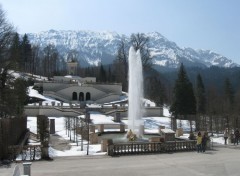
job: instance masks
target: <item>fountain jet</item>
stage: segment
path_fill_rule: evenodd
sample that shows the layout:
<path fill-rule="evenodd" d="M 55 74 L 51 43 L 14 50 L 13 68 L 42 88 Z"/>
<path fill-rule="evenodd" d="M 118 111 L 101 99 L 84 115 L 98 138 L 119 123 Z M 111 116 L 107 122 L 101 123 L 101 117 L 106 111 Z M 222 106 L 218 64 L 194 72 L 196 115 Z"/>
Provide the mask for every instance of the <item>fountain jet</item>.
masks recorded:
<path fill-rule="evenodd" d="M 134 134 L 136 134 L 137 137 L 141 137 L 143 132 L 142 129 L 143 124 L 142 117 L 142 110 L 143 86 L 143 85 L 142 62 L 140 53 L 140 49 L 136 52 L 134 48 L 130 46 L 129 53 L 129 79 L 128 100 L 128 130 L 130 130 L 131 129 Z"/>

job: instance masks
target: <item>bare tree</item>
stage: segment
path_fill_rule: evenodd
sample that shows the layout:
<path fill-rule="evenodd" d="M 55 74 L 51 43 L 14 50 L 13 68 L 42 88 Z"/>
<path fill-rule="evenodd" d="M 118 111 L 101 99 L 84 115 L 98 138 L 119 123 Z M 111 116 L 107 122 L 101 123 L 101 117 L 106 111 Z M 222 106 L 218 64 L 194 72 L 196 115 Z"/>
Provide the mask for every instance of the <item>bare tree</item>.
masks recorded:
<path fill-rule="evenodd" d="M 128 54 L 127 50 L 126 41 L 125 43 L 123 39 L 119 44 L 118 51 L 116 59 L 114 63 L 115 72 L 116 76 L 116 81 L 121 82 L 122 84 L 123 91 L 127 91 L 128 87 Z"/>
<path fill-rule="evenodd" d="M 145 70 L 151 67 L 152 65 L 152 58 L 150 54 L 150 51 L 148 47 L 149 38 L 144 34 L 142 33 L 138 33 L 136 34 L 132 34 L 131 37 L 131 43 L 136 51 L 139 50 L 140 50 L 141 56 L 143 67 Z"/>
<path fill-rule="evenodd" d="M 57 62 L 59 58 L 59 54 L 55 46 L 51 44 L 47 45 L 43 50 L 44 57 L 43 60 L 43 65 L 44 75 L 49 77 L 47 78 L 50 78 L 53 74 L 53 73 L 57 71 Z"/>
<path fill-rule="evenodd" d="M 6 18 L 5 13 L 3 10 L 1 6 L 0 7 L 0 63 L 1 63 L 0 67 L 3 68 L 7 67 L 7 68 L 11 66 L 11 64 L 8 58 L 8 50 L 10 45 L 12 41 L 12 39 L 14 35 L 14 27 L 8 22 Z"/>
<path fill-rule="evenodd" d="M 15 63 L 10 59 L 9 50 L 10 47 L 13 40 L 14 33 L 14 29 L 12 25 L 6 19 L 4 11 L 3 11 L 1 5 L 0 7 L 0 116 L 5 116 L 6 108 L 6 101 L 8 98 L 7 92 L 9 91 L 9 86 L 8 88 L 7 83 L 10 79 L 9 78 L 8 70 L 13 67 L 14 67 Z"/>
<path fill-rule="evenodd" d="M 32 48 L 31 61 L 32 59 L 31 64 L 31 71 L 29 71 L 33 74 L 37 74 L 37 70 L 40 64 L 40 49 L 39 45 L 35 45 L 33 46 L 32 47 Z"/>

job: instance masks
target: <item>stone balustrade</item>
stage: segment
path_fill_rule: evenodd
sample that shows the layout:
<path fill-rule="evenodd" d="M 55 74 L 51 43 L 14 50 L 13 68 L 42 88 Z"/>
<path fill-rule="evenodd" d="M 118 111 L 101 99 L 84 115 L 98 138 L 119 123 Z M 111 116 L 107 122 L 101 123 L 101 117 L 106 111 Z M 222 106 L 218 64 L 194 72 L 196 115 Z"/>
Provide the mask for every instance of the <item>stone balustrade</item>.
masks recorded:
<path fill-rule="evenodd" d="M 196 149 L 196 141 L 194 140 L 189 140 L 185 141 L 178 141 L 158 142 L 136 142 L 122 143 L 112 144 L 108 145 L 108 155 L 112 156 L 117 155 L 135 154 L 152 153 L 160 153 L 184 151 L 191 151 Z"/>

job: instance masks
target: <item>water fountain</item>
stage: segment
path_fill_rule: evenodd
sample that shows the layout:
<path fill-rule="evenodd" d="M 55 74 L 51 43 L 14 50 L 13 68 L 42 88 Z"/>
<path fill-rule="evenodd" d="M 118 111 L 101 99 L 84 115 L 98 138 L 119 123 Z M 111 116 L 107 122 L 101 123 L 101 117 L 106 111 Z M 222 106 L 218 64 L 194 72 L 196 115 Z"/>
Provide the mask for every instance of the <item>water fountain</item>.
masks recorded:
<path fill-rule="evenodd" d="M 128 131 L 127 134 L 119 133 L 115 133 L 111 132 L 107 134 L 101 135 L 102 139 L 106 139 L 106 140 L 110 139 L 115 143 L 123 143 L 135 141 L 136 142 L 144 142 L 148 141 L 151 136 L 152 138 L 152 134 L 147 136 L 143 134 L 144 132 L 144 125 L 143 127 L 144 122 L 142 118 L 143 110 L 144 109 L 143 104 L 143 83 L 142 62 L 140 53 L 139 49 L 137 52 L 133 47 L 130 47 L 129 52 L 129 77 L 128 102 L 128 119 L 127 123 L 128 127 Z"/>
<path fill-rule="evenodd" d="M 134 48 L 132 46 L 129 51 L 129 77 L 128 106 L 128 130 L 135 134 L 138 138 L 142 136 L 143 134 L 142 126 L 143 126 L 142 114 L 142 110 L 143 86 L 142 64 L 141 56 L 140 53 L 140 49 L 136 52 Z"/>

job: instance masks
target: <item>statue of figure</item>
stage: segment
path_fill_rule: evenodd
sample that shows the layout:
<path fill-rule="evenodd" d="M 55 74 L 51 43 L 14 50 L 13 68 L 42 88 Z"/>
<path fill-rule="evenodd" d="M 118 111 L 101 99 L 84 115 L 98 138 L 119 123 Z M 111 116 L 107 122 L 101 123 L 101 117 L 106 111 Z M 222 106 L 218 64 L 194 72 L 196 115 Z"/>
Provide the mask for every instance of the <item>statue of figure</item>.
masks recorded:
<path fill-rule="evenodd" d="M 131 129 L 130 129 L 127 134 L 127 139 L 128 137 L 129 141 L 135 141 L 136 139 L 136 134 L 133 133 Z"/>

